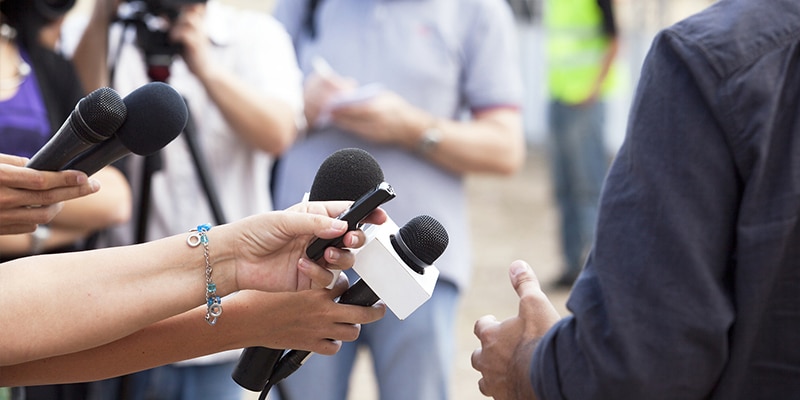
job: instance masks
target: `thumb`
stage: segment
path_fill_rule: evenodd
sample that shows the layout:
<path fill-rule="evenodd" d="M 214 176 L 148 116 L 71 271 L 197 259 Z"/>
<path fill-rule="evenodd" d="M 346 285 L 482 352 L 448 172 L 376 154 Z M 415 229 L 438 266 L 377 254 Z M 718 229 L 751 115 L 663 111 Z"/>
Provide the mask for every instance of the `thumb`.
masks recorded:
<path fill-rule="evenodd" d="M 540 282 L 531 267 L 527 262 L 520 260 L 516 260 L 509 266 L 509 276 L 512 284 L 517 294 L 521 299 L 527 297 L 536 295 L 541 291 Z"/>
<path fill-rule="evenodd" d="M 512 263 L 509 269 L 509 274 L 512 285 L 520 299 L 519 308 L 519 317 L 527 322 L 529 332 L 535 337 L 541 336 L 554 324 L 560 319 L 558 312 L 542 290 L 538 278 L 529 264 L 521 260 L 517 260 Z"/>

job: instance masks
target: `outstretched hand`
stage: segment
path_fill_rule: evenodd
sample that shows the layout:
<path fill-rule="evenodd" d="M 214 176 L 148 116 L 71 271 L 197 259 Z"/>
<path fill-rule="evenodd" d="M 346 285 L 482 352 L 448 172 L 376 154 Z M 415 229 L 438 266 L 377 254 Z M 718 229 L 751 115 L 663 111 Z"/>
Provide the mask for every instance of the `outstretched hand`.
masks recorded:
<path fill-rule="evenodd" d="M 233 250 L 235 261 L 236 284 L 239 290 L 252 289 L 267 291 L 298 291 L 312 288 L 312 282 L 330 282 L 331 274 L 321 268 L 340 270 L 351 268 L 356 258 L 346 248 L 359 248 L 367 240 L 362 230 L 347 231 L 347 223 L 334 218 L 353 203 L 349 201 L 332 201 L 330 202 L 304 202 L 291 207 L 285 211 L 274 212 L 250 217 L 238 222 L 227 225 L 225 229 L 235 231 L 223 234 L 237 236 Z M 324 257 L 317 262 L 306 259 L 305 250 L 314 237 L 329 239 L 344 235 L 345 249 L 330 247 L 325 250 Z M 379 209 L 369 215 L 364 221 L 373 224 L 380 224 L 386 221 L 387 215 L 383 210 Z"/>
<path fill-rule="evenodd" d="M 340 349 L 343 341 L 353 341 L 359 337 L 361 325 L 379 320 L 385 315 L 386 307 L 381 301 L 370 307 L 342 304 L 335 301 L 349 286 L 345 275 L 341 274 L 331 290 L 323 289 L 306 290 L 299 292 L 270 293 L 259 291 L 242 291 L 229 298 L 229 304 L 240 302 L 248 306 L 240 310 L 253 310 L 241 314 L 249 322 L 237 325 L 236 334 L 248 339 L 244 346 L 261 346 L 278 349 L 291 349 L 304 350 L 326 355 L 333 355 Z M 235 315 L 239 315 L 239 309 L 233 307 Z M 221 324 L 230 323 L 223 320 Z"/>
<path fill-rule="evenodd" d="M 483 375 L 478 384 L 481 393 L 497 400 L 528 400 L 536 398 L 530 382 L 530 363 L 536 343 L 560 318 L 558 313 L 541 288 L 537 277 L 529 265 L 519 260 L 512 263 L 509 269 L 509 276 L 513 287 L 520 298 L 518 315 L 501 322 L 491 315 L 482 317 L 475 323 L 474 332 L 481 343 L 481 347 L 473 352 L 471 357 L 472 367 Z"/>
<path fill-rule="evenodd" d="M 10 155 L 0 154 L 0 235 L 34 232 L 38 224 L 49 223 L 63 207 L 61 202 L 90 194 L 98 191 L 100 187 L 98 181 L 88 178 L 83 172 L 75 171 L 62 171 L 56 172 L 42 171 L 26 168 L 27 159 Z"/>

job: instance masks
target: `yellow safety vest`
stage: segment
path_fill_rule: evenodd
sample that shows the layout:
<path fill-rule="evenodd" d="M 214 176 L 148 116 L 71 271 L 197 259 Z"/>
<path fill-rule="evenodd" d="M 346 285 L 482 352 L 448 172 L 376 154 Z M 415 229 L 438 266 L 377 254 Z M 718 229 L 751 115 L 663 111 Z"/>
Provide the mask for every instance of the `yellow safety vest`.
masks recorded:
<path fill-rule="evenodd" d="M 544 11 L 544 23 L 547 47 L 548 71 L 548 87 L 552 98 L 568 103 L 579 103 L 587 98 L 600 71 L 603 58 L 609 43 L 609 38 L 603 33 L 602 12 L 596 0 L 549 0 Z M 601 95 L 607 93 L 613 85 L 615 71 L 613 65 L 603 84 Z"/>

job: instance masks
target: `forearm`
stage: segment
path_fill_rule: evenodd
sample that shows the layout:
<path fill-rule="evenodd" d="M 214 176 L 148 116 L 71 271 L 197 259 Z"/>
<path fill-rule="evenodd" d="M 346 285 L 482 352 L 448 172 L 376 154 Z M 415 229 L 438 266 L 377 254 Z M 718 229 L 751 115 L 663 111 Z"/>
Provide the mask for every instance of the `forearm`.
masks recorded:
<path fill-rule="evenodd" d="M 0 265 L 4 291 L 2 309 L 9 315 L 18 316 L 6 320 L 4 337 L 0 344 L 0 365 L 9 365 L 50 356 L 76 352 L 118 339 L 155 322 L 186 311 L 204 302 L 205 276 L 205 263 L 202 249 L 187 246 L 185 234 L 141 245 L 103 249 L 94 251 L 32 257 L 16 260 Z M 226 242 L 226 235 L 209 232 L 209 239 L 213 243 L 214 281 L 219 295 L 223 295 L 237 289 L 229 260 L 231 244 Z"/>
<path fill-rule="evenodd" d="M 72 59 L 85 90 L 87 94 L 98 88 L 110 86 L 108 64 L 107 58 L 109 45 L 108 35 L 112 12 L 116 10 L 116 2 L 105 0 L 95 0 L 94 7 L 90 20 L 74 52 Z"/>
<path fill-rule="evenodd" d="M 372 322 L 384 314 L 379 309 L 337 304 L 332 299 L 347 288 L 343 281 L 335 290 L 318 289 L 292 293 L 269 293 L 254 291 L 243 291 L 225 299 L 225 315 L 213 328 L 204 321 L 205 307 L 202 306 L 147 327 L 133 334 L 107 344 L 80 352 L 0 368 L 0 385 L 32 385 L 88 381 L 108 378 L 217 352 L 253 346 L 300 349 L 332 353 L 339 348 L 327 337 L 352 341 L 359 329 L 351 324 Z"/>
<path fill-rule="evenodd" d="M 55 216 L 49 224 L 50 236 L 42 242 L 40 250 L 46 251 L 66 246 L 86 238 L 90 234 L 101 229 L 117 224 L 124 223 L 130 218 L 132 205 L 130 189 L 124 176 L 116 169 L 112 167 L 105 167 L 94 176 L 102 182 L 102 190 L 90 195 L 64 202 L 64 206 L 59 214 Z M 0 254 L 12 256 L 18 256 L 31 254 L 32 244 L 32 236 L 27 234 L 0 236 Z"/>
<path fill-rule="evenodd" d="M 297 134 L 297 129 L 295 119 L 296 114 L 289 104 L 280 100 L 260 95 L 254 92 L 228 71 L 203 72 L 198 78 L 202 81 L 208 95 L 217 106 L 228 124 L 245 141 L 270 154 L 276 155 L 280 154 L 288 148 L 294 140 Z"/>
<path fill-rule="evenodd" d="M 428 154 L 430 160 L 449 170 L 459 174 L 468 173 L 493 173 L 507 175 L 513 174 L 520 169 L 524 162 L 526 148 L 522 131 L 521 119 L 517 110 L 503 109 L 488 111 L 472 120 L 464 122 L 448 120 L 440 120 L 435 124 L 441 133 L 440 143 Z M 421 133 L 414 143 L 418 144 L 421 139 Z"/>
<path fill-rule="evenodd" d="M 105 379 L 222 351 L 236 348 L 228 335 L 223 331 L 227 321 L 211 328 L 204 320 L 205 307 L 199 307 L 190 311 L 154 324 L 123 338 L 101 346 L 74 353 L 32 361 L 15 365 L 0 367 L 0 386 L 23 386 L 91 381 Z"/>
<path fill-rule="evenodd" d="M 91 232 L 91 230 L 83 229 L 66 229 L 55 227 L 49 227 L 49 236 L 39 244 L 39 253 L 44 253 L 70 245 L 86 238 Z M 0 235 L 0 253 L 8 258 L 25 256 L 33 254 L 34 246 L 34 240 L 32 232 L 27 234 L 7 235 Z"/>
<path fill-rule="evenodd" d="M 602 59 L 598 75 L 594 83 L 593 89 L 590 95 L 590 99 L 596 99 L 600 94 L 602 90 L 604 82 L 605 82 L 610 72 L 619 51 L 619 39 L 615 37 L 610 38 L 610 39 Z"/>
<path fill-rule="evenodd" d="M 106 228 L 110 226 L 127 222 L 131 216 L 132 204 L 132 197 L 129 184 L 120 171 L 112 167 L 105 167 L 94 175 L 102 183 L 102 189 L 94 194 L 66 202 L 61 213 L 54 218 L 51 225 L 84 234 Z"/>

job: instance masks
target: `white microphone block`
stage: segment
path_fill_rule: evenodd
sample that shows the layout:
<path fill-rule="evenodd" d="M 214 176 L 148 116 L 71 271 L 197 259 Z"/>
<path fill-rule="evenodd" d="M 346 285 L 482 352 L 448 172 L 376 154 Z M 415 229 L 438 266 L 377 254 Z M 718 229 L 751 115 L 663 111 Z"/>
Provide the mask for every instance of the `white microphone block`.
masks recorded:
<path fill-rule="evenodd" d="M 407 266 L 394 249 L 390 241 L 390 236 L 398 232 L 399 228 L 391 219 L 380 225 L 366 225 L 363 229 L 367 237 L 367 241 L 365 245 L 358 249 L 353 250 L 356 256 L 353 268 L 361 278 L 400 320 L 403 320 L 431 297 L 439 275 L 439 270 L 433 265 L 427 266 L 422 274 L 417 273 Z"/>

